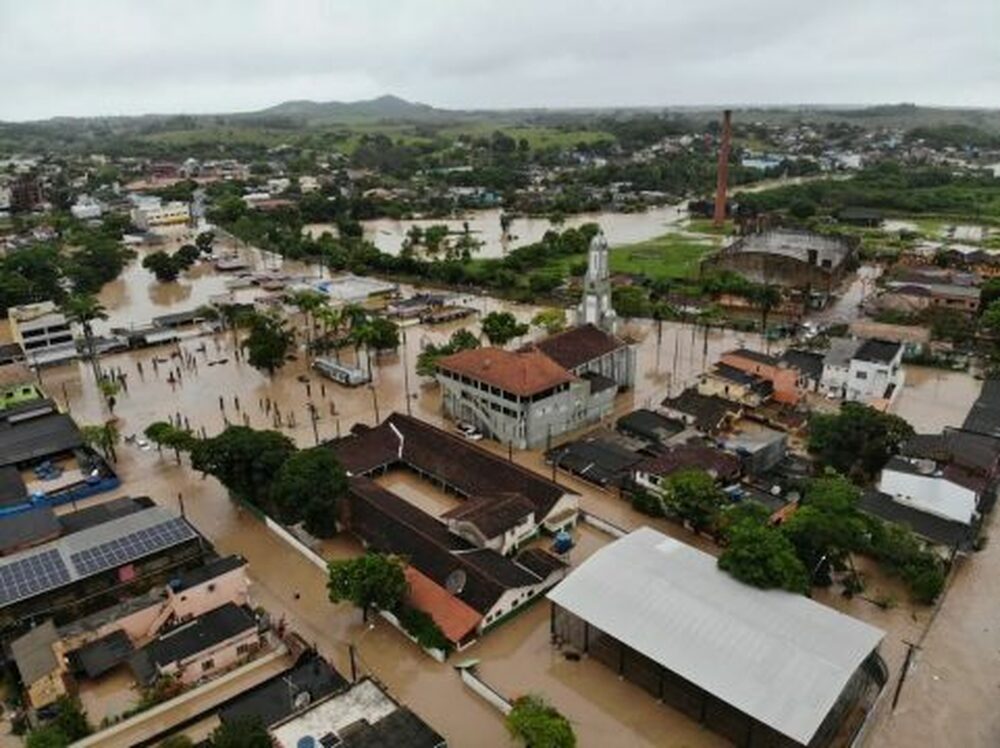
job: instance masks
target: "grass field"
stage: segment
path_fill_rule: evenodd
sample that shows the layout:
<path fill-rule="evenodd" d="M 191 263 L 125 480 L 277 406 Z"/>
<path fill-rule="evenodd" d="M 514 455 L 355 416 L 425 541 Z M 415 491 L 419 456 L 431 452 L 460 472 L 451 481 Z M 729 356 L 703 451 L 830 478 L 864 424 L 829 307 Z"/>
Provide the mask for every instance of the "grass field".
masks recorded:
<path fill-rule="evenodd" d="M 667 234 L 647 241 L 612 248 L 610 254 L 610 265 L 612 272 L 643 275 L 655 279 L 682 279 L 696 276 L 701 259 L 716 246 L 712 243 L 699 241 L 678 234 Z"/>

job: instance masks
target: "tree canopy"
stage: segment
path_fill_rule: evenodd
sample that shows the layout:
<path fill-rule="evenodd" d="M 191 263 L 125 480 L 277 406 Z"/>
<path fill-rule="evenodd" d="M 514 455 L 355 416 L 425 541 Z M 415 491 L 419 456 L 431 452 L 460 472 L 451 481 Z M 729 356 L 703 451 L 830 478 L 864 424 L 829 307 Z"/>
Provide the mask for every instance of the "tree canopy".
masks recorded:
<path fill-rule="evenodd" d="M 441 358 L 460 351 L 479 347 L 480 343 L 478 338 L 467 329 L 463 328 L 452 333 L 447 343 L 441 345 L 429 344 L 424 348 L 418 356 L 416 366 L 416 373 L 421 376 L 434 376 L 437 368 L 437 363 Z"/>
<path fill-rule="evenodd" d="M 247 350 L 249 363 L 255 368 L 265 370 L 270 375 L 283 366 L 294 341 L 293 335 L 285 327 L 283 322 L 275 316 L 264 314 L 254 314 L 249 318 L 250 334 L 242 343 L 243 348 Z"/>
<path fill-rule="evenodd" d="M 666 505 L 676 516 L 689 523 L 695 531 L 703 531 L 712 527 L 717 514 L 724 503 L 724 496 L 712 477 L 703 470 L 694 469 L 676 472 L 667 479 L 663 488 L 663 498 Z"/>
<path fill-rule="evenodd" d="M 265 505 L 272 480 L 284 463 L 296 451 L 293 442 L 283 434 L 267 430 L 256 430 L 242 426 L 229 426 L 220 435 L 196 442 L 192 450 L 192 465 L 196 469 L 214 476 L 234 494 L 257 505 Z"/>
<path fill-rule="evenodd" d="M 809 574 L 805 566 L 796 554 L 796 549 L 783 534 L 750 519 L 742 519 L 728 529 L 728 544 L 718 560 L 718 566 L 743 583 L 764 589 L 779 588 L 798 593 L 807 593 L 810 586 Z"/>
<path fill-rule="evenodd" d="M 366 618 L 369 610 L 394 610 L 401 602 L 406 592 L 407 588 L 403 562 L 396 556 L 374 553 L 368 553 L 358 558 L 331 561 L 329 565 L 328 589 L 330 600 L 335 603 L 347 600 L 360 608 Z"/>
<path fill-rule="evenodd" d="M 531 694 L 518 698 L 514 703 L 513 708 L 506 718 L 506 726 L 511 735 L 528 748 L 575 748 L 577 740 L 571 725 L 567 719 L 541 697 Z"/>
<path fill-rule="evenodd" d="M 914 430 L 904 419 L 892 414 L 884 413 L 859 403 L 849 402 L 843 404 L 838 414 L 816 414 L 810 419 L 809 432 L 809 449 L 824 464 L 859 481 L 870 481 L 892 456 L 898 452 L 900 445 L 914 434 Z"/>
<path fill-rule="evenodd" d="M 255 716 L 251 717 L 241 717 L 234 720 L 227 720 L 214 730 L 207 741 L 208 748 L 272 748 L 272 740 L 260 717 Z"/>
<path fill-rule="evenodd" d="M 331 451 L 323 446 L 294 452 L 279 468 L 271 488 L 271 500 L 282 522 L 292 524 L 303 521 L 307 531 L 318 537 L 332 537 L 336 532 L 338 502 L 347 492 L 347 480 L 345 472 Z"/>
<path fill-rule="evenodd" d="M 512 313 L 504 311 L 502 312 L 491 312 L 483 318 L 481 324 L 483 333 L 493 346 L 502 346 L 510 341 L 527 333 L 530 325 L 523 323 L 519 323 Z"/>

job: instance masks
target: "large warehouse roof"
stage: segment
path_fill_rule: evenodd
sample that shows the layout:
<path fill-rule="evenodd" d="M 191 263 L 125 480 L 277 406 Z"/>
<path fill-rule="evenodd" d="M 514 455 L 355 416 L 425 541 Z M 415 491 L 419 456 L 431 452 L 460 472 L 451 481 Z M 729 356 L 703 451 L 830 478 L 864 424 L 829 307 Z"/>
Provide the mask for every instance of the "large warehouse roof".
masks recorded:
<path fill-rule="evenodd" d="M 715 558 L 649 528 L 641 528 L 595 553 L 547 596 L 551 601 L 746 714 L 801 743 L 808 744 L 839 697 L 848 680 L 884 637 L 884 632 L 801 596 L 778 590 L 764 591 L 742 584 L 717 568 Z"/>

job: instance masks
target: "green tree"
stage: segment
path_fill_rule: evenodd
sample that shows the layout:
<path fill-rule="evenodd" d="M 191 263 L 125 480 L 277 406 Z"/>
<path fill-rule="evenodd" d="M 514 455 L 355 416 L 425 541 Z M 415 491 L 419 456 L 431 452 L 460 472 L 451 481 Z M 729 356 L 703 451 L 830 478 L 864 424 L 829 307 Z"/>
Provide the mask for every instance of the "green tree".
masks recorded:
<path fill-rule="evenodd" d="M 99 385 L 103 378 L 99 361 L 99 355 L 95 349 L 94 341 L 93 322 L 99 320 L 108 320 L 108 315 L 102 304 L 93 296 L 85 294 L 77 294 L 69 298 L 62 307 L 63 312 L 68 320 L 79 325 L 83 332 L 87 354 L 92 366 L 95 382 Z"/>
<path fill-rule="evenodd" d="M 201 252 L 197 246 L 193 244 L 183 244 L 177 251 L 172 258 L 181 269 L 185 270 L 190 268 L 200 258 Z"/>
<path fill-rule="evenodd" d="M 144 430 L 144 435 L 151 441 L 156 444 L 158 448 L 167 447 L 174 450 L 177 464 L 181 464 L 180 451 L 189 452 L 193 450 L 198 440 L 190 431 L 176 427 L 167 422 L 159 421 L 151 424 Z"/>
<path fill-rule="evenodd" d="M 481 325 L 483 333 L 493 346 L 502 346 L 514 339 L 528 333 L 529 325 L 518 322 L 516 318 L 511 312 L 491 312 L 482 319 Z"/>
<path fill-rule="evenodd" d="M 117 458 L 115 447 L 120 442 L 120 434 L 114 422 L 109 420 L 103 424 L 88 424 L 80 427 L 81 435 L 85 443 L 93 449 L 99 450 L 107 461 L 115 462 Z"/>
<path fill-rule="evenodd" d="M 161 250 L 149 254 L 143 258 L 142 263 L 143 268 L 153 273 L 158 282 L 165 283 L 175 281 L 179 275 L 182 269 L 179 263 L 175 261 L 173 257 Z"/>
<path fill-rule="evenodd" d="M 263 722 L 259 716 L 242 717 L 224 722 L 212 732 L 207 742 L 208 748 L 272 748 L 272 740 Z"/>
<path fill-rule="evenodd" d="M 549 308 L 538 312 L 532 319 L 531 324 L 536 327 L 539 327 L 545 330 L 547 334 L 552 335 L 561 331 L 566 327 L 566 314 L 564 309 Z"/>
<path fill-rule="evenodd" d="M 702 470 L 694 469 L 676 472 L 667 479 L 663 488 L 663 498 L 666 505 L 674 514 L 691 525 L 694 530 L 699 532 L 713 527 L 718 513 L 724 502 L 724 495 L 710 475 Z"/>
<path fill-rule="evenodd" d="M 651 306 L 646 289 L 636 286 L 621 286 L 612 289 L 612 305 L 616 313 L 623 318 L 637 318 L 649 316 L 651 310 Z"/>
<path fill-rule="evenodd" d="M 991 302 L 981 316 L 980 323 L 985 330 L 994 335 L 1000 334 L 1000 300 L 996 300 Z"/>
<path fill-rule="evenodd" d="M 339 502 L 347 493 L 347 480 L 345 472 L 330 450 L 324 446 L 294 452 L 282 465 L 278 471 L 271 489 L 271 498 L 281 521 L 288 524 L 304 521 L 305 529 L 315 536 L 326 538 L 336 534 Z"/>
<path fill-rule="evenodd" d="M 192 466 L 197 470 L 214 476 L 235 495 L 260 506 L 266 503 L 272 481 L 284 463 L 295 451 L 294 443 L 283 434 L 267 430 L 259 431 L 241 426 L 229 426 L 220 435 L 199 441 L 195 444 L 191 454 Z"/>
<path fill-rule="evenodd" d="M 249 363 L 255 368 L 266 371 L 270 376 L 285 364 L 286 358 L 293 344 L 293 336 L 285 327 L 283 322 L 273 315 L 255 314 L 249 319 L 250 333 L 241 345 L 247 350 Z"/>
<path fill-rule="evenodd" d="M 718 561 L 718 566 L 743 583 L 764 589 L 777 588 L 805 594 L 809 588 L 809 573 L 797 555 L 795 547 L 779 530 L 753 521 L 744 519 L 731 526 L 727 531 L 728 543 Z"/>
<path fill-rule="evenodd" d="M 860 491 L 841 475 L 816 478 L 807 487 L 802 504 L 781 527 L 781 531 L 794 547 L 799 558 L 809 571 L 811 581 L 817 581 L 824 584 L 830 584 L 829 570 L 846 570 L 850 565 L 850 554 L 862 548 L 866 530 L 866 525 L 857 507 Z"/>
<path fill-rule="evenodd" d="M 464 350 L 480 347 L 479 339 L 465 327 L 453 332 L 448 342 L 440 346 L 428 344 L 417 357 L 416 370 L 417 375 L 431 377 L 435 375 L 437 370 L 437 362 L 443 357 Z"/>
<path fill-rule="evenodd" d="M 306 331 L 306 346 L 307 354 L 311 353 L 315 323 L 319 310 L 327 305 L 328 299 L 326 295 L 318 291 L 312 290 L 304 290 L 293 294 L 292 303 L 303 313 Z"/>
<path fill-rule="evenodd" d="M 574 748 L 576 744 L 576 737 L 569 721 L 540 696 L 530 694 L 516 699 L 511 711 L 506 718 L 505 723 L 510 734 L 528 748 Z"/>
<path fill-rule="evenodd" d="M 27 735 L 25 742 L 26 748 L 66 748 L 71 744 L 72 740 L 65 735 L 55 724 L 49 724 L 30 731 Z"/>
<path fill-rule="evenodd" d="M 190 738 L 182 734 L 178 734 L 167 738 L 158 744 L 157 748 L 194 748 L 194 743 Z"/>
<path fill-rule="evenodd" d="M 366 621 L 370 610 L 394 610 L 402 601 L 408 589 L 402 560 L 395 556 L 376 553 L 367 553 L 359 558 L 330 561 L 328 588 L 330 600 L 335 603 L 348 600 L 361 610 Z"/>
<path fill-rule="evenodd" d="M 837 471 L 860 481 L 870 481 L 892 456 L 898 453 L 900 445 L 914 434 L 913 428 L 903 419 L 897 416 L 879 411 L 860 403 L 848 402 L 843 404 L 838 414 L 816 414 L 810 419 L 808 450 L 817 456 L 821 462 Z"/>
<path fill-rule="evenodd" d="M 201 253 L 208 254 L 212 252 L 215 237 L 214 233 L 210 231 L 200 232 L 195 239 L 195 244 Z"/>

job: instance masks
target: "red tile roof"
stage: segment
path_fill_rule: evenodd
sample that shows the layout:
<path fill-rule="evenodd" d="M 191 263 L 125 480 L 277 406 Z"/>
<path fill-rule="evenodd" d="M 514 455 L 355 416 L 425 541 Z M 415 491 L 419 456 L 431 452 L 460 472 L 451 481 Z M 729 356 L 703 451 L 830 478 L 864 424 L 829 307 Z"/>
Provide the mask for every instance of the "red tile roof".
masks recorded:
<path fill-rule="evenodd" d="M 428 614 L 451 642 L 458 644 L 475 630 L 482 618 L 479 613 L 412 566 L 408 566 L 405 570 L 406 579 L 409 585 L 408 601 L 411 606 Z"/>
<path fill-rule="evenodd" d="M 464 350 L 444 358 L 437 363 L 439 369 L 476 379 L 515 395 L 530 396 L 569 382 L 575 378 L 571 373 L 539 350 L 510 351 L 491 347 Z"/>

